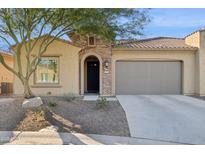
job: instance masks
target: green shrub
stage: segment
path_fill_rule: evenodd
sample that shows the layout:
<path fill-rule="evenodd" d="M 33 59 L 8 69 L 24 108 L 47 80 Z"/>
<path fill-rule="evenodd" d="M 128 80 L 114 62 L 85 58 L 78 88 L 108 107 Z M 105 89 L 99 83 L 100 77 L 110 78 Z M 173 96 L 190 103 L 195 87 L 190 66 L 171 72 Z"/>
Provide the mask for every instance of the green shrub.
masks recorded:
<path fill-rule="evenodd" d="M 40 122 L 45 120 L 45 114 L 43 110 L 39 110 L 32 112 L 34 113 L 34 117 L 36 120 L 36 121 Z"/>
<path fill-rule="evenodd" d="M 34 111 L 35 116 L 40 117 L 44 117 L 44 113 L 45 114 L 43 110 L 36 110 L 38 111 Z"/>
<path fill-rule="evenodd" d="M 66 93 L 68 94 L 64 94 L 63 97 L 66 101 L 70 102 L 76 99 L 77 97 L 77 95 L 73 93 Z"/>
<path fill-rule="evenodd" d="M 107 101 L 106 97 L 100 97 L 97 101 L 96 105 L 97 109 L 99 109 L 107 107 L 109 105 L 109 101 Z"/>
<path fill-rule="evenodd" d="M 57 103 L 53 102 L 49 102 L 49 107 L 56 107 L 57 105 Z"/>

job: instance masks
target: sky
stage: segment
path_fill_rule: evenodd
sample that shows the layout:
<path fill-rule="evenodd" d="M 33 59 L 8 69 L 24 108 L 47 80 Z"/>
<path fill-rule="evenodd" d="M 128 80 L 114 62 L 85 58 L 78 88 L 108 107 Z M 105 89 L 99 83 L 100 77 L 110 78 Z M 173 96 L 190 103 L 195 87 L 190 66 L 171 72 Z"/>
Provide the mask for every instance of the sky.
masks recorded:
<path fill-rule="evenodd" d="M 180 9 L 170 8 L 153 8 L 149 10 L 149 15 L 151 19 L 150 23 L 144 27 L 143 36 L 139 37 L 142 38 L 148 38 L 164 36 L 165 37 L 173 37 L 182 38 L 191 33 L 195 31 L 200 29 L 205 28 L 205 9 L 201 8 L 202 9 L 196 8 L 192 9 L 184 8 Z M 5 50 L 7 49 L 5 45 L 0 42 L 0 48 Z"/>
<path fill-rule="evenodd" d="M 170 9 L 155 8 L 157 9 L 150 9 L 149 11 L 149 15 L 151 19 L 151 22 L 147 25 L 145 26 L 144 30 L 144 34 L 143 38 L 148 38 L 153 37 L 164 36 L 182 38 L 196 30 L 200 29 L 205 28 L 205 9 L 185 9 L 187 8 L 181 9 L 174 9 L 168 8 Z"/>

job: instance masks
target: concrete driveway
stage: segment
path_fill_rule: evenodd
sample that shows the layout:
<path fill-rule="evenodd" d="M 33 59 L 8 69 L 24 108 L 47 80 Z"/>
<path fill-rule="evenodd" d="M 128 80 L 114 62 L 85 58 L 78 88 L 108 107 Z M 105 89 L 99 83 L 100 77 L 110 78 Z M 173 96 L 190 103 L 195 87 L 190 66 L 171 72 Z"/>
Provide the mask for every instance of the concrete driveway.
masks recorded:
<path fill-rule="evenodd" d="M 118 95 L 117 97 L 120 103 L 125 110 L 131 135 L 132 137 L 150 139 L 158 141 L 167 141 L 176 143 L 193 144 L 205 144 L 205 101 L 187 96 L 179 95 L 123 95 Z"/>

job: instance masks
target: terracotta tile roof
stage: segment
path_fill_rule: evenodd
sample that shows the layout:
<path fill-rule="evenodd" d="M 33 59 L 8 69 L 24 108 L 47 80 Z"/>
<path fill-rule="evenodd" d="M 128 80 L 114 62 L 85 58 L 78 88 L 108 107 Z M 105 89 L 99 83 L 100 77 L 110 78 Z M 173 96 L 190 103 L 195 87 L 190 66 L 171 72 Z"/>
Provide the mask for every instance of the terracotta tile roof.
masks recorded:
<path fill-rule="evenodd" d="M 0 49 L 0 54 L 5 54 L 6 55 L 13 56 L 13 54 L 9 51 L 7 51 Z"/>
<path fill-rule="evenodd" d="M 133 40 L 131 41 L 127 40 L 116 41 L 116 43 L 112 46 L 115 48 L 121 48 L 144 49 L 191 49 L 195 50 L 198 48 L 185 44 L 185 40 L 180 38 L 162 37 L 155 37 L 157 38 L 153 38 L 138 40 Z"/>

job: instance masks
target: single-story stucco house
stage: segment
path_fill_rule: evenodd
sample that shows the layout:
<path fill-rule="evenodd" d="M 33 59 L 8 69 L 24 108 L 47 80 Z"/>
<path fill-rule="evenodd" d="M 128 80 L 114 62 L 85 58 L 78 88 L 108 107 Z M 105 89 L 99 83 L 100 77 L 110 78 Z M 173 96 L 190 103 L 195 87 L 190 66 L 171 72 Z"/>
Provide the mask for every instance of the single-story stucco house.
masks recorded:
<path fill-rule="evenodd" d="M 109 43 L 95 36 L 81 37 L 74 34 L 70 34 L 71 41 L 60 39 L 55 40 L 55 42 L 49 46 L 42 59 L 36 71 L 31 77 L 29 83 L 34 94 L 41 95 L 51 94 L 52 95 L 61 95 L 67 93 L 74 93 L 82 95 L 89 93 L 99 93 L 100 95 L 107 96 L 130 94 L 172 94 L 195 95 L 205 95 L 205 30 L 198 30 L 188 35 L 184 38 L 179 38 L 161 37 L 132 41 L 126 40 Z M 23 94 L 23 87 L 19 79 L 15 77 L 14 82 L 14 94 Z M 33 54 L 35 56 L 35 48 Z M 23 59 L 21 63 L 25 63 Z"/>

